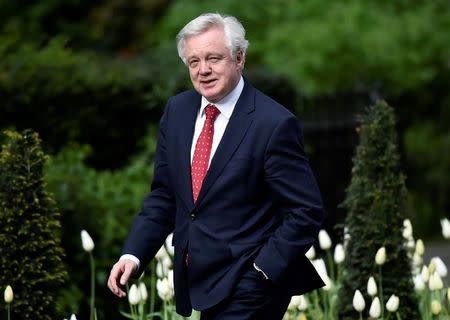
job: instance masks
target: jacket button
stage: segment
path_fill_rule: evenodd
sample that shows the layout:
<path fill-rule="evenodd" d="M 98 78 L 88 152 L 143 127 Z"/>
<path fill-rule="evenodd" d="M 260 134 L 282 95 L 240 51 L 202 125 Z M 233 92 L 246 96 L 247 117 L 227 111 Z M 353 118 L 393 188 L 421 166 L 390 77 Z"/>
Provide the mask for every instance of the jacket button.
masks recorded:
<path fill-rule="evenodd" d="M 195 220 L 196 216 L 194 213 L 191 213 L 190 218 L 191 216 L 191 220 Z"/>

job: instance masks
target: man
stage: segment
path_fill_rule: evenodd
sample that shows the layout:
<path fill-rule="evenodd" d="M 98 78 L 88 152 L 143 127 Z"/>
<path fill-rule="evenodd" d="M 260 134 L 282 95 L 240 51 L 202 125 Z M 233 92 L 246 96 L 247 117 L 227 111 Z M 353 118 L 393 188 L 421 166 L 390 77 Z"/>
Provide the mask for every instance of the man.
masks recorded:
<path fill-rule="evenodd" d="M 132 275 L 139 276 L 156 253 L 169 233 L 173 232 L 174 258 L 174 281 L 177 313 L 186 316 L 190 315 L 192 308 L 202 311 L 203 320 L 256 319 L 281 320 L 292 295 L 301 294 L 324 285 L 304 254 L 314 242 L 324 217 L 320 194 L 303 149 L 302 135 L 296 118 L 282 106 L 257 90 L 241 76 L 248 44 L 243 26 L 233 17 L 225 17 L 218 14 L 204 14 L 189 22 L 177 36 L 178 53 L 188 68 L 194 89 L 182 93 L 170 98 L 160 122 L 154 176 L 150 194 L 145 198 L 142 211 L 135 219 L 120 260 L 113 266 L 108 282 L 110 288 L 119 298 L 125 295 L 122 287 Z"/>

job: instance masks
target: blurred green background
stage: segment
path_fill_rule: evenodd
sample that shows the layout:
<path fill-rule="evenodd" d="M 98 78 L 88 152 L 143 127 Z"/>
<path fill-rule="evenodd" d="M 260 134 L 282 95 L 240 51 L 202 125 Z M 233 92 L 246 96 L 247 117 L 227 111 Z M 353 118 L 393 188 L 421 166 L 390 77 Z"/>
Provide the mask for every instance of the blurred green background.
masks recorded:
<path fill-rule="evenodd" d="M 60 300 L 60 308 L 66 313 L 76 312 L 82 319 L 86 317 L 89 273 L 87 256 L 81 249 L 79 235 L 81 229 L 88 230 L 96 242 L 95 256 L 98 262 L 98 307 L 100 319 L 118 319 L 119 302 L 106 290 L 105 284 L 109 269 L 118 257 L 133 216 L 139 209 L 142 197 L 149 190 L 157 126 L 168 97 L 190 87 L 187 71 L 177 56 L 174 39 L 177 32 L 185 23 L 203 12 L 217 12 L 234 15 L 245 25 L 250 43 L 245 74 L 255 86 L 282 103 L 297 114 L 302 123 L 309 157 L 320 186 L 328 213 L 327 227 L 331 229 L 343 221 L 346 212 L 339 207 L 350 179 L 351 161 L 357 141 L 358 114 L 381 97 L 395 107 L 404 169 L 410 194 L 410 217 L 415 227 L 415 236 L 431 241 L 439 236 L 439 218 L 450 215 L 450 60 L 450 4 L 447 0 L 345 1 L 305 0 L 300 1 L 234 0 L 210 1 L 119 0 L 101 1 L 71 0 L 14 1 L 0 0 L 0 129 L 34 128 L 43 139 L 46 152 L 52 156 L 46 170 L 49 189 L 54 194 L 62 214 L 63 240 L 70 276 Z M 339 228 L 334 236 L 339 237 Z"/>

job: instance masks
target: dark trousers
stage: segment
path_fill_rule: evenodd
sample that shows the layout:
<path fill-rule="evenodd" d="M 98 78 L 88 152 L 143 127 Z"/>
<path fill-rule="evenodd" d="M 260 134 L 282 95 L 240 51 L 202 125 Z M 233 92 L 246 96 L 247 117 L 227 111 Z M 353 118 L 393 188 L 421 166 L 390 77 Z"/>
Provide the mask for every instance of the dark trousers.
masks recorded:
<path fill-rule="evenodd" d="M 285 294 L 282 289 L 268 280 L 264 279 L 262 274 L 255 270 L 252 264 L 242 276 L 237 283 L 231 295 L 215 306 L 209 309 L 202 311 L 201 316 L 201 320 L 281 320 L 286 310 L 292 296 Z"/>

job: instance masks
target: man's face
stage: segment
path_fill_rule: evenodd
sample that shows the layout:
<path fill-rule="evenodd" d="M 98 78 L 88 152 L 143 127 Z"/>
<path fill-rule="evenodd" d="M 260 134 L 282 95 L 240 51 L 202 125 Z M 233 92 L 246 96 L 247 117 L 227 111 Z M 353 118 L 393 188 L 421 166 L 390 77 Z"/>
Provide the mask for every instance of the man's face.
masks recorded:
<path fill-rule="evenodd" d="M 239 80 L 244 63 L 242 51 L 238 53 L 234 60 L 231 54 L 230 50 L 226 45 L 224 32 L 222 28 L 214 27 L 199 35 L 188 37 L 185 43 L 185 54 L 186 60 L 189 70 L 191 80 L 195 89 L 210 102 L 217 102 L 227 95 L 236 85 Z"/>

